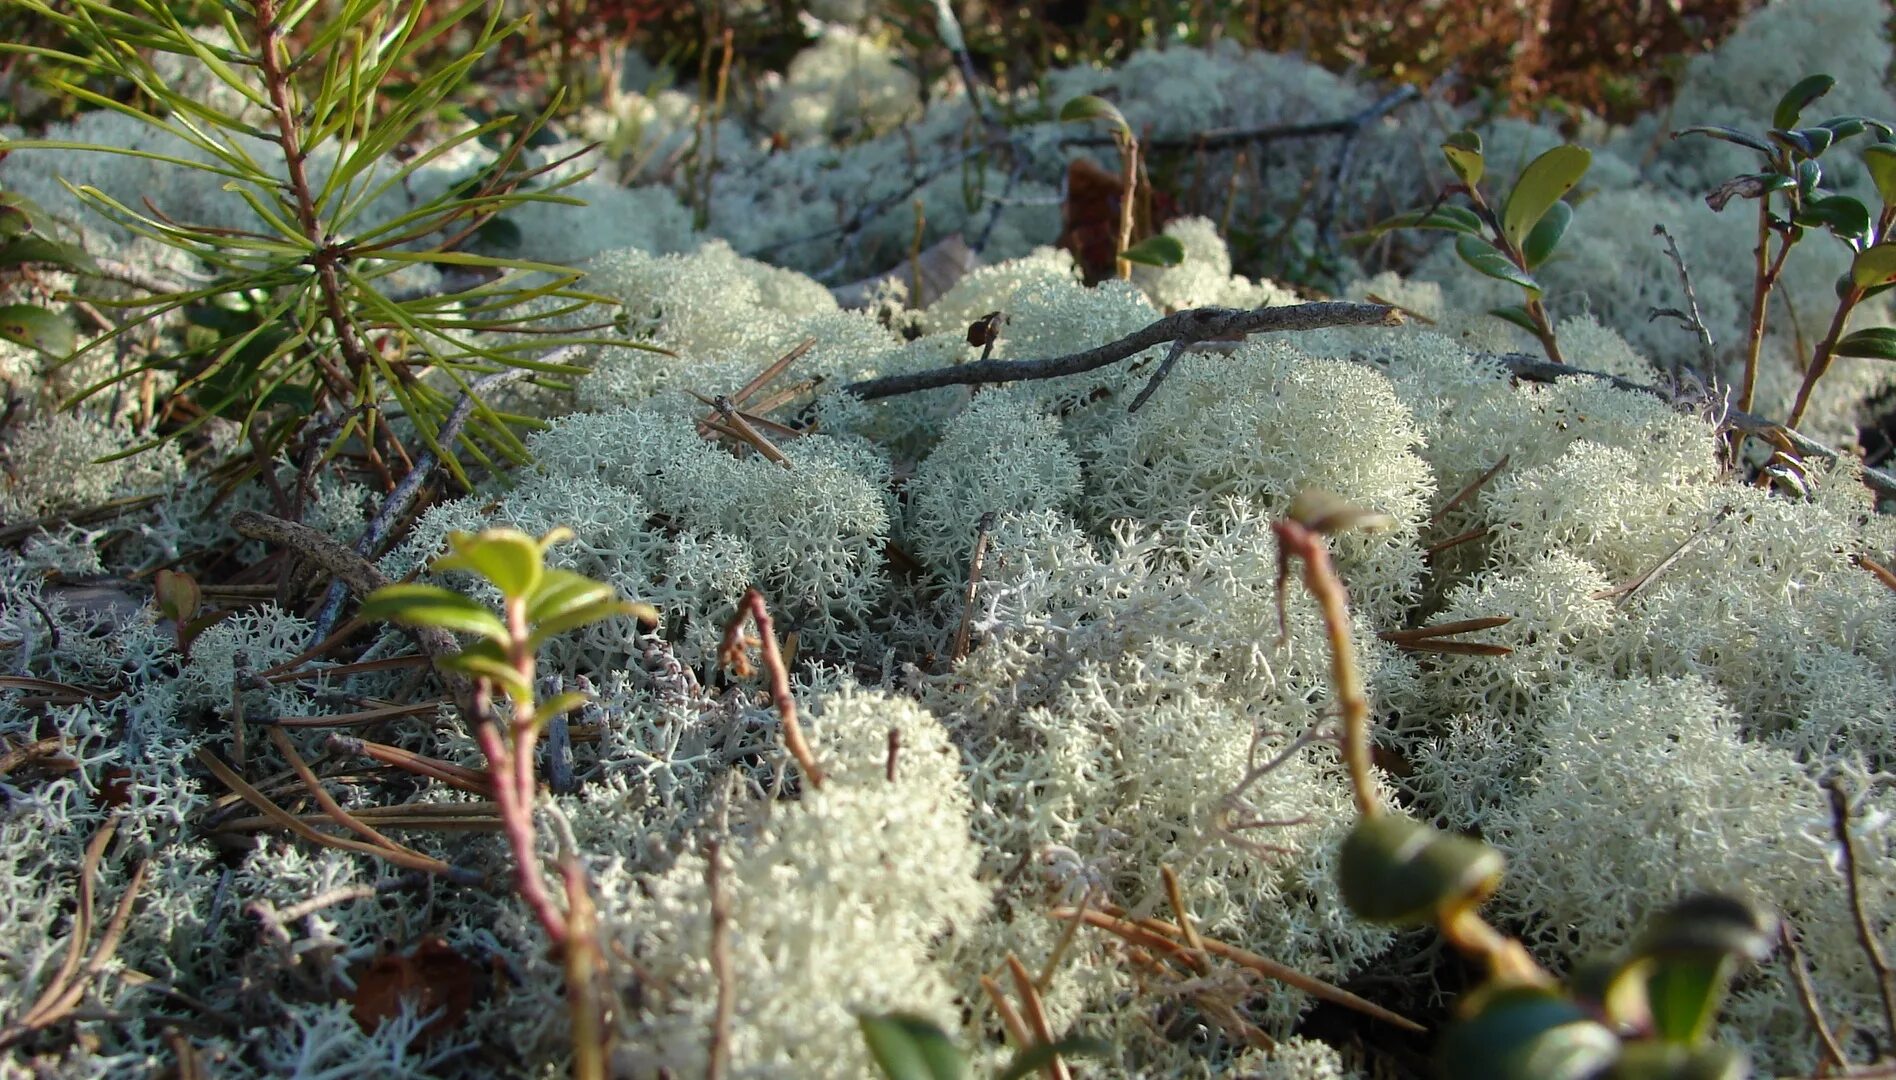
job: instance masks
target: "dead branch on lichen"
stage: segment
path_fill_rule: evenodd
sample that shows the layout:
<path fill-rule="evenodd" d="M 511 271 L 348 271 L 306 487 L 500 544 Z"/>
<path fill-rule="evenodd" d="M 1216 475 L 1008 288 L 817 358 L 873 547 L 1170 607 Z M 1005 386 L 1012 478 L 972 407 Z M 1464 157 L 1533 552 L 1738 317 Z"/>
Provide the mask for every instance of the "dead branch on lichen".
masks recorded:
<path fill-rule="evenodd" d="M 1205 307 L 1176 312 L 1118 340 L 1082 352 L 1038 360 L 991 360 L 865 380 L 845 385 L 842 391 L 869 400 L 948 386 L 1048 379 L 1089 372 L 1129 358 L 1155 346 L 1175 342 L 1187 345 L 1218 339 L 1281 331 L 1304 331 L 1339 326 L 1399 326 L 1401 313 L 1385 305 L 1338 302 L 1319 302 L 1253 309 Z"/>

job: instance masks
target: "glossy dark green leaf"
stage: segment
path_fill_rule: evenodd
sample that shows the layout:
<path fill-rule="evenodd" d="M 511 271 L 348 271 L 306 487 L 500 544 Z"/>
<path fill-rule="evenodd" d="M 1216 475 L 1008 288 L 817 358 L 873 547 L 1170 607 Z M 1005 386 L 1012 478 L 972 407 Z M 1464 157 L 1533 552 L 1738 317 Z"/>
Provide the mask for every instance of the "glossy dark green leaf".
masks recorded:
<path fill-rule="evenodd" d="M 1450 135 L 1440 147 L 1450 167 L 1462 184 L 1472 190 L 1484 176 L 1485 164 L 1482 143 L 1479 134 L 1471 130 L 1463 130 Z"/>
<path fill-rule="evenodd" d="M 1807 198 L 1812 196 L 1821 181 L 1823 172 L 1820 162 L 1814 159 L 1808 159 L 1798 163 L 1795 170 L 1795 185 L 1801 196 Z"/>
<path fill-rule="evenodd" d="M 1719 125 L 1696 125 L 1675 131 L 1671 134 L 1674 139 L 1688 135 L 1703 135 L 1743 146 L 1768 155 L 1774 151 L 1770 142 L 1751 133 L 1736 128 Z"/>
<path fill-rule="evenodd" d="M 1729 1047 L 1713 1044 L 1686 1046 L 1674 1043 L 1643 1041 L 1625 1044 L 1618 1059 L 1600 1080 L 1743 1080 L 1750 1075 L 1749 1063 L 1742 1052 Z"/>
<path fill-rule="evenodd" d="M 1378 233 L 1401 228 L 1436 229 L 1447 230 L 1470 235 L 1480 235 L 1482 224 L 1480 218 L 1471 210 L 1458 206 L 1442 205 L 1430 208 L 1419 208 L 1396 215 L 1375 225 L 1371 231 Z"/>
<path fill-rule="evenodd" d="M 505 641 L 509 636 L 501 618 L 485 606 L 457 592 L 432 585 L 414 583 L 391 585 L 375 590 L 363 602 L 359 616 L 368 621 L 390 621 L 409 626 L 430 626 Z"/>
<path fill-rule="evenodd" d="M 513 529 L 487 529 L 478 534 L 457 530 L 448 536 L 451 553 L 436 560 L 432 568 L 437 571 L 460 570 L 474 573 L 494 584 L 508 598 L 523 598 L 531 595 L 537 587 L 544 570 L 541 544 L 526 534 Z"/>
<path fill-rule="evenodd" d="M 1858 239 L 1868 235 L 1871 223 L 1870 211 L 1857 199 L 1842 195 L 1832 195 L 1808 201 L 1794 218 L 1795 223 L 1808 227 L 1825 227 L 1838 237 L 1846 239 Z"/>
<path fill-rule="evenodd" d="M 1082 1036 L 1070 1036 L 1050 1044 L 1037 1044 L 1018 1053 L 995 1080 L 1022 1080 L 1045 1067 L 1056 1057 L 1067 1058 L 1089 1057 L 1110 1058 L 1114 1049 L 1111 1044 L 1097 1038 Z"/>
<path fill-rule="evenodd" d="M 1743 960 L 1756 961 L 1765 959 L 1778 939 L 1778 919 L 1770 909 L 1721 893 L 1699 893 L 1681 899 L 1653 917 L 1642 933 L 1634 949 L 1644 956 L 1683 951 L 1723 953 Z"/>
<path fill-rule="evenodd" d="M 1880 197 L 1886 206 L 1896 204 L 1896 144 L 1886 143 L 1877 143 L 1864 147 L 1863 160 Z"/>
<path fill-rule="evenodd" d="M 1445 1030 L 1435 1051 L 1439 1075 L 1450 1080 L 1590 1080 L 1613 1061 L 1620 1051 L 1619 1039 L 1571 1000 L 1553 991 L 1525 987 L 1509 987 L 1480 992 L 1464 1005 L 1465 1015 Z"/>
<path fill-rule="evenodd" d="M 1340 853 L 1337 873 L 1340 892 L 1352 912 L 1365 921 L 1393 925 L 1412 925 L 1436 920 L 1440 915 L 1477 904 L 1498 884 L 1505 863 L 1499 852 L 1483 843 L 1438 830 L 1403 815 L 1385 814 L 1359 821 L 1345 840 Z"/>
<path fill-rule="evenodd" d="M 1817 157 L 1827 150 L 1834 140 L 1834 133 L 1829 129 L 1820 127 L 1795 129 L 1774 129 L 1767 133 L 1772 141 L 1796 154 L 1808 157 Z"/>
<path fill-rule="evenodd" d="M 1183 245 L 1176 237 L 1162 234 L 1149 237 L 1122 252 L 1121 257 L 1131 262 L 1157 267 L 1171 267 L 1180 265 L 1184 261 L 1185 253 Z"/>
<path fill-rule="evenodd" d="M 1896 361 L 1896 328 L 1872 328 L 1854 332 L 1846 336 L 1838 343 L 1835 354 L 1841 356 Z"/>
<path fill-rule="evenodd" d="M 1527 235 L 1521 246 L 1524 263 L 1530 270 L 1540 265 L 1554 252 L 1572 221 L 1574 214 L 1572 206 L 1563 200 L 1552 205 L 1541 219 Z"/>
<path fill-rule="evenodd" d="M 1804 109 L 1828 93 L 1834 87 L 1836 80 L 1827 74 L 1814 74 L 1804 78 L 1794 85 L 1780 98 L 1773 111 L 1772 127 L 1786 130 L 1795 126 Z"/>
<path fill-rule="evenodd" d="M 896 1013 L 879 1016 L 858 1016 L 859 1025 L 872 1057 L 888 1080 L 959 1080 L 967 1074 L 967 1060 L 941 1028 L 925 1017 Z"/>
<path fill-rule="evenodd" d="M 1515 305 L 1495 308 L 1488 311 L 1489 315 L 1502 319 L 1527 331 L 1538 336 L 1539 330 L 1532 317 L 1524 306 Z"/>
<path fill-rule="evenodd" d="M 1568 144 L 1552 148 L 1537 157 L 1525 167 L 1510 193 L 1501 215 L 1503 234 L 1517 249 L 1542 217 L 1578 183 L 1590 167 L 1591 153 L 1584 148 Z"/>
<path fill-rule="evenodd" d="M 1861 133 L 1869 127 L 1869 119 L 1859 116 L 1847 115 L 1828 119 L 1816 125 L 1831 131 L 1835 142 L 1839 142 Z"/>
<path fill-rule="evenodd" d="M 1537 281 L 1529 274 L 1517 266 L 1499 250 L 1484 240 L 1473 236 L 1458 236 L 1456 242 L 1456 253 L 1469 265 L 1485 275 L 1517 285 L 1537 296 L 1541 290 Z"/>
<path fill-rule="evenodd" d="M 76 344 L 76 332 L 64 316 L 30 304 L 0 305 L 0 338 L 54 356 L 63 356 L 71 352 Z"/>

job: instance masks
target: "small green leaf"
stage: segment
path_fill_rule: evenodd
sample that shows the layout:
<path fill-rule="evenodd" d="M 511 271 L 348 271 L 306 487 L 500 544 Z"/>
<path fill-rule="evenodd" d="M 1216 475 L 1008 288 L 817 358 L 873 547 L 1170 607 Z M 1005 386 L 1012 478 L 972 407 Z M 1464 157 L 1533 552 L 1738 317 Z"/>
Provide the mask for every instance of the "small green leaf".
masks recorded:
<path fill-rule="evenodd" d="M 1460 1080 L 1590 1080 L 1618 1056 L 1620 1041 L 1614 1033 L 1587 1015 L 1575 1002 L 1553 991 L 1521 986 L 1503 986 L 1475 992 L 1462 1006 L 1463 1018 L 1448 1026 L 1436 1049 L 1439 1076 Z"/>
<path fill-rule="evenodd" d="M 1037 1044 L 1019 1052 L 995 1080 L 1020 1080 L 1042 1069 L 1056 1057 L 1090 1057 L 1109 1058 L 1113 1054 L 1114 1046 L 1101 1039 L 1084 1036 L 1070 1036 L 1048 1044 Z"/>
<path fill-rule="evenodd" d="M 1852 264 L 1850 279 L 1858 288 L 1868 288 L 1896 281 L 1896 243 L 1880 243 L 1857 253 Z"/>
<path fill-rule="evenodd" d="M 1826 74 L 1813 74 L 1799 81 L 1784 94 L 1774 108 L 1772 126 L 1779 129 L 1788 129 L 1795 126 L 1804 109 L 1828 93 L 1834 87 L 1836 79 Z"/>
<path fill-rule="evenodd" d="M 1115 126 L 1130 137 L 1131 129 L 1123 114 L 1110 102 L 1094 95 L 1084 95 L 1069 100 L 1061 107 L 1058 118 L 1061 122 L 1080 122 L 1096 120 L 1103 120 Z"/>
<path fill-rule="evenodd" d="M 1540 332 L 1532 317 L 1525 307 L 1516 305 L 1490 309 L 1487 313 L 1492 316 L 1499 318 L 1538 336 Z"/>
<path fill-rule="evenodd" d="M 1484 843 L 1451 834 L 1404 816 L 1387 814 L 1359 821 L 1345 839 L 1339 857 L 1337 873 L 1340 893 L 1352 912 L 1367 922 L 1401 926 L 1434 921 L 1443 915 L 1473 906 L 1492 893 L 1500 879 L 1505 861 L 1499 852 Z"/>
<path fill-rule="evenodd" d="M 524 701 L 530 696 L 531 690 L 516 668 L 508 661 L 500 644 L 492 640 L 484 640 L 470 645 L 454 655 L 438 658 L 438 666 L 462 672 L 474 677 L 488 679 L 513 698 Z"/>
<path fill-rule="evenodd" d="M 540 583 L 528 599 L 527 616 L 529 623 L 536 624 L 572 609 L 612 598 L 615 590 L 609 585 L 568 570 L 549 568 L 544 571 Z"/>
<path fill-rule="evenodd" d="M 534 721 L 535 725 L 543 725 L 555 717 L 579 708 L 586 704 L 590 699 L 584 694 L 573 692 L 565 692 L 538 703 L 535 710 Z"/>
<path fill-rule="evenodd" d="M 1896 144 L 1878 143 L 1863 148 L 1863 159 L 1879 195 L 1886 206 L 1896 205 Z"/>
<path fill-rule="evenodd" d="M 1826 227 L 1839 238 L 1849 240 L 1867 236 L 1871 222 L 1870 214 L 1861 202 L 1849 196 L 1834 195 L 1808 201 L 1794 219 L 1795 223 L 1808 227 Z"/>
<path fill-rule="evenodd" d="M 0 338 L 54 356 L 63 356 L 71 352 L 76 344 L 76 334 L 70 323 L 62 316 L 31 304 L 0 305 Z"/>
<path fill-rule="evenodd" d="M 1730 1047 L 1714 1044 L 1687 1046 L 1667 1042 L 1639 1041 L 1624 1044 L 1619 1057 L 1600 1080 L 1743 1080 L 1750 1075 L 1749 1061 L 1742 1052 Z"/>
<path fill-rule="evenodd" d="M 652 605 L 623 600 L 603 600 L 569 608 L 538 623 L 529 635 L 529 642 L 534 645 L 566 631 L 608 619 L 630 615 L 649 625 L 658 622 L 658 613 Z"/>
<path fill-rule="evenodd" d="M 1531 270 L 1544 262 L 1556 249 L 1573 218 L 1573 207 L 1565 201 L 1558 201 L 1552 205 L 1523 241 L 1521 250 L 1526 267 Z"/>
<path fill-rule="evenodd" d="M 1814 159 L 1808 159 L 1798 163 L 1795 170 L 1795 185 L 1801 197 L 1808 198 L 1812 197 L 1821 181 L 1823 171 L 1820 162 Z"/>
<path fill-rule="evenodd" d="M 36 234 L 17 237 L 0 244 L 0 266 L 16 266 L 29 263 L 42 263 L 91 274 L 100 272 L 96 262 L 81 248 L 76 245 L 58 242 Z"/>
<path fill-rule="evenodd" d="M 1379 234 L 1393 229 L 1408 228 L 1448 230 L 1469 235 L 1480 235 L 1482 221 L 1473 211 L 1463 207 L 1448 205 L 1441 205 L 1430 208 L 1420 208 L 1402 213 L 1387 219 L 1373 226 L 1372 232 Z"/>
<path fill-rule="evenodd" d="M 1719 125 L 1696 125 L 1672 132 L 1671 137 L 1675 139 L 1689 135 L 1704 135 L 1743 146 L 1768 155 L 1774 151 L 1770 143 L 1751 133 L 1736 128 Z"/>
<path fill-rule="evenodd" d="M 188 574 L 161 568 L 154 577 L 154 595 L 161 613 L 168 619 L 181 624 L 195 617 L 201 606 L 201 590 L 194 577 Z"/>
<path fill-rule="evenodd" d="M 1591 152 L 1581 147 L 1568 144 L 1552 148 L 1539 156 L 1525 167 L 1510 194 L 1502 213 L 1502 230 L 1509 243 L 1519 248 L 1526 236 L 1548 211 L 1578 183 L 1590 166 Z"/>
<path fill-rule="evenodd" d="M 1870 126 L 1869 119 L 1859 116 L 1847 115 L 1832 118 L 1815 125 L 1832 131 L 1834 142 L 1840 142 L 1861 133 Z"/>
<path fill-rule="evenodd" d="M 1883 327 L 1856 331 L 1843 338 L 1836 347 L 1835 354 L 1839 356 L 1877 359 L 1896 362 L 1896 329 Z"/>
<path fill-rule="evenodd" d="M 366 598 L 359 613 L 362 619 L 389 621 L 411 626 L 429 626 L 473 634 L 499 641 L 508 640 L 507 628 L 498 615 L 479 603 L 457 592 L 436 586 L 423 584 L 397 584 L 377 589 Z"/>
<path fill-rule="evenodd" d="M 941 1028 L 928 1019 L 908 1014 L 895 1013 L 878 1016 L 858 1016 L 859 1025 L 872 1057 L 889 1080 L 961 1080 L 967 1073 L 967 1060 Z"/>
<path fill-rule="evenodd" d="M 1724 992 L 1735 967 L 1732 957 L 1722 953 L 1680 953 L 1644 960 L 1647 969 L 1646 988 L 1654 1033 L 1662 1040 L 1688 1045 L 1700 1042 L 1709 1030 L 1724 997 Z"/>
<path fill-rule="evenodd" d="M 1537 281 L 1530 275 L 1518 267 L 1499 250 L 1480 238 L 1472 236 L 1459 236 L 1456 241 L 1456 252 L 1471 267 L 1488 276 L 1515 284 L 1537 296 L 1541 290 Z"/>
<path fill-rule="evenodd" d="M 461 570 L 475 573 L 491 582 L 509 599 L 530 596 L 537 586 L 543 572 L 541 544 L 517 529 L 486 529 L 478 534 L 457 530 L 449 535 L 448 540 L 453 553 L 436 560 L 432 565 L 434 571 Z"/>
<path fill-rule="evenodd" d="M 1480 135 L 1472 130 L 1462 130 L 1450 135 L 1440 147 L 1451 169 L 1466 188 L 1474 189 L 1484 174 L 1485 162 Z"/>
<path fill-rule="evenodd" d="M 1121 252 L 1121 257 L 1131 262 L 1158 267 L 1171 267 L 1180 265 L 1184 261 L 1185 253 L 1183 245 L 1176 237 L 1169 235 L 1154 235 Z"/>
<path fill-rule="evenodd" d="M 1830 129 L 1819 127 L 1798 129 L 1774 129 L 1767 133 L 1774 142 L 1804 157 L 1817 157 L 1830 147 L 1835 137 Z"/>

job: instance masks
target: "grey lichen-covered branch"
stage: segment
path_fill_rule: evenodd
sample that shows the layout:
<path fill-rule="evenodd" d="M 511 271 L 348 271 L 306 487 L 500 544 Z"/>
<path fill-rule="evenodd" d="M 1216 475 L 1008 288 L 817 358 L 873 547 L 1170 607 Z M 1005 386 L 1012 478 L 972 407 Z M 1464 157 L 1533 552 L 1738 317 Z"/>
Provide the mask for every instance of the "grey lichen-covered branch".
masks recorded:
<path fill-rule="evenodd" d="M 1127 359 L 1159 344 L 1176 343 L 1184 345 L 1275 331 L 1304 331 L 1336 326 L 1394 326 L 1403 320 L 1398 310 L 1386 305 L 1343 302 L 1317 302 L 1287 306 L 1252 309 L 1205 307 L 1176 312 L 1116 341 L 1078 353 L 1036 360 L 992 360 L 866 380 L 846 385 L 844 391 L 866 400 L 949 386 L 1046 379 L 1084 373 Z"/>

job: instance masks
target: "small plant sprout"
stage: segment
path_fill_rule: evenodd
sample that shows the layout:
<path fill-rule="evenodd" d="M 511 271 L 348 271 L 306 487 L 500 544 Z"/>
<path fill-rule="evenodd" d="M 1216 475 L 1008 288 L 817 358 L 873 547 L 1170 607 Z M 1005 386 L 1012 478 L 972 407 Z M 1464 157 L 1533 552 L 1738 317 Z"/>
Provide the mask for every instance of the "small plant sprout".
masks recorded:
<path fill-rule="evenodd" d="M 1574 210 L 1564 198 L 1589 170 L 1592 152 L 1571 144 L 1556 146 L 1525 165 L 1498 211 L 1480 187 L 1486 167 L 1479 134 L 1465 130 L 1451 135 L 1441 149 L 1457 181 L 1444 189 L 1432 205 L 1402 213 L 1375 226 L 1372 235 L 1399 228 L 1440 229 L 1456 233 L 1455 250 L 1462 260 L 1482 274 L 1517 286 L 1524 292 L 1524 304 L 1494 309 L 1489 313 L 1522 327 L 1537 337 L 1550 360 L 1563 364 L 1551 320 L 1542 301 L 1542 288 L 1532 272 L 1553 255 L 1572 221 Z M 1446 199 L 1457 194 L 1467 197 L 1470 207 L 1449 204 Z"/>
<path fill-rule="evenodd" d="M 1818 73 L 1801 80 L 1778 100 L 1770 128 L 1761 134 L 1724 126 L 1696 125 L 1674 133 L 1674 137 L 1701 135 L 1740 145 L 1759 154 L 1761 170 L 1728 179 L 1705 197 L 1709 206 L 1719 212 L 1734 198 L 1757 200 L 1758 218 L 1753 295 L 1746 341 L 1745 368 L 1737 406 L 1741 412 L 1752 409 L 1758 364 L 1770 298 L 1790 251 L 1810 228 L 1824 228 L 1854 252 L 1851 270 L 1837 285 L 1839 301 L 1827 332 L 1815 348 L 1786 425 L 1795 429 L 1802 419 L 1813 390 L 1836 355 L 1896 359 L 1896 331 L 1880 328 L 1842 336 L 1851 311 L 1863 300 L 1896 285 L 1896 244 L 1891 243 L 1891 226 L 1896 223 L 1896 130 L 1887 122 L 1857 115 L 1837 116 L 1811 126 L 1799 126 L 1803 111 L 1834 88 L 1835 78 Z M 1883 207 L 1874 219 L 1860 200 L 1825 190 L 1821 156 L 1845 140 L 1869 132 L 1877 140 L 1862 153 Z"/>
<path fill-rule="evenodd" d="M 634 615 L 650 626 L 659 620 L 656 608 L 618 598 L 611 586 L 573 572 L 544 566 L 546 549 L 574 535 L 562 527 L 537 539 L 513 529 L 489 529 L 478 534 L 456 531 L 448 536 L 451 553 L 434 561 L 434 571 L 461 570 L 482 578 L 502 594 L 502 614 L 460 593 L 430 584 L 390 584 L 368 595 L 360 617 L 471 634 L 480 639 L 437 663 L 474 678 L 477 737 L 488 760 L 492 792 L 517 863 L 517 887 L 554 945 L 562 947 L 575 1035 L 575 1076 L 604 1077 L 603 1038 L 586 1035 L 602 1031 L 596 987 L 599 948 L 590 922 L 592 906 L 583 869 L 570 851 L 562 860 L 561 873 L 567 893 L 567 911 L 561 913 L 548 893 L 535 849 L 533 807 L 537 797 L 534 747 L 548 721 L 585 703 L 584 695 L 567 692 L 539 702 L 534 691 L 537 650 L 549 637 L 611 618 Z M 514 706 L 505 739 L 491 706 L 495 689 L 504 691 Z"/>
<path fill-rule="evenodd" d="M 1369 763 L 1369 717 L 1353 652 L 1343 589 L 1328 558 L 1324 534 L 1373 521 L 1374 515 L 1343 509 L 1335 497 L 1303 495 L 1294 500 L 1287 518 L 1274 524 L 1283 576 L 1293 559 L 1302 561 L 1304 582 L 1321 607 L 1332 650 L 1332 677 L 1341 715 L 1341 742 L 1358 809 L 1358 821 L 1342 845 L 1337 868 L 1338 889 L 1353 913 L 1367 921 L 1395 926 L 1435 925 L 1452 946 L 1484 967 L 1488 980 L 1462 999 L 1436 1047 L 1438 1074 L 1450 1080 L 1583 1080 L 1608 1076 L 1622 1080 L 1701 1077 L 1741 1080 L 1749 1071 L 1742 1053 L 1708 1041 L 1714 1019 L 1742 962 L 1763 958 L 1777 934 L 1775 916 L 1744 901 L 1714 894 L 1676 902 L 1655 919 L 1625 955 L 1584 967 L 1565 987 L 1535 962 L 1521 943 L 1490 926 L 1475 910 L 1499 887 L 1504 869 L 1503 854 L 1483 841 L 1445 832 L 1405 815 L 1387 812 L 1376 798 Z"/>
<path fill-rule="evenodd" d="M 938 1024 L 928 1018 L 907 1013 L 859 1016 L 858 1022 L 870 1054 L 887 1080 L 963 1080 L 968 1074 L 968 1057 Z M 1004 1069 L 996 1075 L 996 1080 L 1020 1080 L 1038 1071 L 1056 1071 L 1060 1075 L 1068 1075 L 1060 1061 L 1062 1056 L 1110 1056 L 1113 1047 L 1099 1039 L 1083 1036 L 1071 1036 L 1055 1041 L 1038 1041 L 1018 1052 Z"/>
<path fill-rule="evenodd" d="M 1160 267 L 1178 266 L 1184 260 L 1184 247 L 1177 238 L 1163 234 L 1150 237 L 1136 244 L 1132 242 L 1140 176 L 1142 172 L 1140 143 L 1125 117 L 1112 103 L 1096 96 L 1086 95 L 1069 100 L 1060 110 L 1059 119 L 1063 122 L 1104 121 L 1110 126 L 1122 159 L 1120 226 L 1115 251 L 1117 277 L 1129 281 L 1133 262 Z"/>

